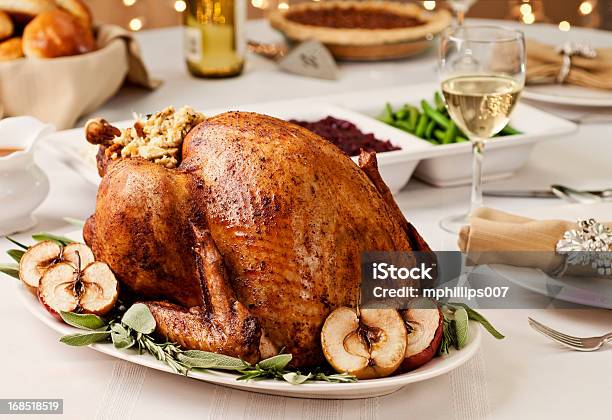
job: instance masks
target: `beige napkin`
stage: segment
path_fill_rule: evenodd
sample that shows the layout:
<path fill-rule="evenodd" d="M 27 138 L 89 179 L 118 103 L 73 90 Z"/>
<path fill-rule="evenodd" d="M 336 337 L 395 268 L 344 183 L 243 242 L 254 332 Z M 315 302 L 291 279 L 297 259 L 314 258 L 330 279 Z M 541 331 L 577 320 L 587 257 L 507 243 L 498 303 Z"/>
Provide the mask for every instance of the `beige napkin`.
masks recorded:
<path fill-rule="evenodd" d="M 470 218 L 470 225 L 462 228 L 459 235 L 458 245 L 461 251 L 468 254 L 468 259 L 476 264 L 506 264 L 516 266 L 538 268 L 549 273 L 555 271 L 564 264 L 564 257 L 555 254 L 556 245 L 566 231 L 577 228 L 576 223 L 562 220 L 536 220 L 507 213 L 489 208 L 482 208 L 475 211 Z M 579 274 L 574 270 L 574 274 Z"/>
<path fill-rule="evenodd" d="M 591 59 L 578 56 L 573 56 L 571 69 L 565 83 L 585 87 L 600 89 L 608 89 L 612 90 L 612 48 L 597 49 L 597 57 Z M 562 67 L 562 55 L 556 52 L 556 46 L 548 45 L 531 39 L 527 41 L 527 83 L 556 83 L 556 79 Z"/>
<path fill-rule="evenodd" d="M 88 54 L 50 59 L 41 59 L 25 58 L 0 63 L 0 117 L 31 115 L 45 122 L 52 123 L 59 129 L 71 128 L 80 116 L 94 111 L 117 92 L 123 83 L 128 82 L 149 89 L 155 89 L 160 85 L 160 81 L 151 79 L 142 60 L 139 46 L 130 33 L 120 27 L 112 25 L 100 25 L 96 31 L 97 50 Z"/>

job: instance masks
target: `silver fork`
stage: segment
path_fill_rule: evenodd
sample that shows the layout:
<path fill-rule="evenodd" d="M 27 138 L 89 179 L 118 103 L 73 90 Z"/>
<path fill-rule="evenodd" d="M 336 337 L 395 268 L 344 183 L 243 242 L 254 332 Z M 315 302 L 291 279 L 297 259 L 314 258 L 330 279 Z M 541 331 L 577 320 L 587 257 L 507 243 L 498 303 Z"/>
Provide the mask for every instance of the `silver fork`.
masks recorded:
<path fill-rule="evenodd" d="M 532 328 L 557 342 L 574 350 L 587 352 L 590 351 L 595 351 L 601 348 L 606 343 L 612 339 L 612 332 L 598 337 L 590 337 L 584 338 L 567 335 L 546 326 L 529 317 L 528 316 L 529 323 Z"/>

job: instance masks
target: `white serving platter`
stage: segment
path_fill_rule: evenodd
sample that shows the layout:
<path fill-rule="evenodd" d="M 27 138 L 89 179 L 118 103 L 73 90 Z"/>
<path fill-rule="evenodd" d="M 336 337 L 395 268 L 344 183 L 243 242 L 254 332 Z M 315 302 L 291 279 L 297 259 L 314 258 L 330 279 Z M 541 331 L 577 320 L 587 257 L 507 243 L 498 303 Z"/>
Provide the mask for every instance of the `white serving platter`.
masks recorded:
<path fill-rule="evenodd" d="M 306 99 L 270 102 L 217 109 L 202 110 L 207 116 L 233 110 L 258 112 L 284 119 L 318 120 L 329 115 L 352 122 L 363 132 L 372 133 L 381 140 L 389 140 L 402 149 L 378 154 L 379 169 L 383 178 L 394 194 L 406 185 L 413 174 L 420 179 L 439 187 L 469 184 L 471 180 L 471 146 L 468 142 L 446 145 L 435 145 L 379 121 L 375 118 L 387 102 L 395 106 L 406 103 L 419 104 L 422 98 L 431 101 L 438 84 L 428 83 Z M 492 180 L 510 176 L 525 164 L 535 143 L 543 140 L 559 138 L 572 134 L 578 128 L 575 124 L 519 102 L 512 118 L 512 125 L 525 134 L 497 138 L 490 141 L 485 149 L 484 180 Z M 46 146 L 55 151 L 57 156 L 95 186 L 100 180 L 92 157 L 97 147 L 86 144 L 82 128 L 54 133 L 47 137 Z M 131 121 L 113 123 L 119 126 L 131 125 Z"/>
<path fill-rule="evenodd" d="M 334 383 L 320 382 L 295 385 L 286 382 L 274 380 L 242 381 L 237 380 L 238 375 L 225 372 L 210 370 L 193 370 L 188 373 L 188 377 L 206 382 L 242 390 L 267 394 L 303 398 L 336 399 L 352 399 L 367 398 L 386 395 L 395 392 L 407 385 L 429 379 L 449 372 L 457 368 L 470 359 L 476 352 L 480 345 L 481 337 L 480 324 L 470 320 L 469 337 L 468 342 L 464 348 L 460 350 L 451 349 L 448 355 L 437 357 L 427 364 L 418 369 L 408 373 L 379 379 L 359 381 L 355 383 Z M 21 283 L 16 283 L 16 292 L 26 308 L 30 312 L 40 321 L 61 335 L 71 334 L 82 331 L 63 323 L 54 318 L 44 309 L 35 296 L 25 289 Z M 113 357 L 150 368 L 174 374 L 170 368 L 150 355 L 146 354 L 139 355 L 135 349 L 118 350 L 110 343 L 98 343 L 88 346 L 92 349 Z"/>

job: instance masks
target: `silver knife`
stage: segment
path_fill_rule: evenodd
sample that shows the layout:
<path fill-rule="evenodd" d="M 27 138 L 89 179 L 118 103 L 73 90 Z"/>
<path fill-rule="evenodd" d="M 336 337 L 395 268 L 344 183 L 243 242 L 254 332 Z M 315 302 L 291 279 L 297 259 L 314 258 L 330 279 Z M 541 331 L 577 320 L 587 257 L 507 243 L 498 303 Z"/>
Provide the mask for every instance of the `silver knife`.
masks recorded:
<path fill-rule="evenodd" d="M 553 185 L 547 190 L 487 190 L 482 193 L 486 196 L 507 197 L 536 198 L 564 198 L 568 196 L 572 197 L 577 195 L 580 196 L 594 196 L 593 198 L 606 201 L 608 200 L 612 200 L 612 189 L 582 191 L 576 190 L 560 185 Z"/>

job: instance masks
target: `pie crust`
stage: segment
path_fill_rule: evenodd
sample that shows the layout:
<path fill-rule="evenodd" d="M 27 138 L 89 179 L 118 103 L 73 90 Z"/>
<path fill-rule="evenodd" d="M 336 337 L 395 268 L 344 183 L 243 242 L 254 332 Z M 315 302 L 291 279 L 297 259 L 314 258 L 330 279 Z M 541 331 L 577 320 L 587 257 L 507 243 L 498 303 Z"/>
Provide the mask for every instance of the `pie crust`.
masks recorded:
<path fill-rule="evenodd" d="M 296 41 L 303 41 L 315 39 L 323 43 L 344 46 L 366 46 L 401 43 L 409 41 L 422 40 L 440 32 L 451 24 L 451 14 L 445 10 L 440 10 L 436 12 L 429 12 L 414 4 L 408 4 L 389 1 L 327 1 L 325 2 L 310 2 L 293 5 L 288 10 L 275 10 L 271 12 L 269 18 L 272 26 L 283 33 L 290 39 Z M 373 11 L 384 12 L 404 16 L 421 21 L 421 25 L 386 29 L 339 28 L 302 24 L 288 18 L 289 14 L 310 10 L 315 11 L 324 9 L 338 9 L 353 13 L 360 11 Z"/>

